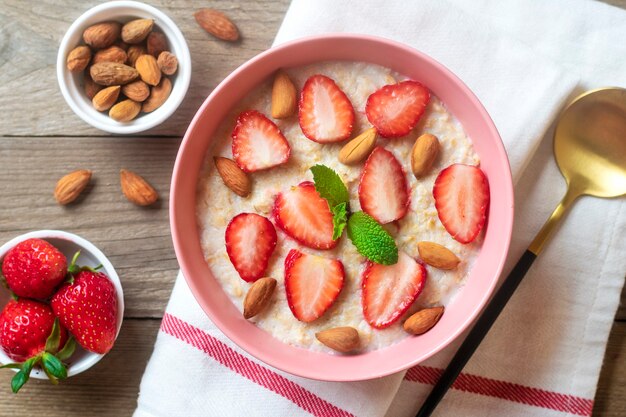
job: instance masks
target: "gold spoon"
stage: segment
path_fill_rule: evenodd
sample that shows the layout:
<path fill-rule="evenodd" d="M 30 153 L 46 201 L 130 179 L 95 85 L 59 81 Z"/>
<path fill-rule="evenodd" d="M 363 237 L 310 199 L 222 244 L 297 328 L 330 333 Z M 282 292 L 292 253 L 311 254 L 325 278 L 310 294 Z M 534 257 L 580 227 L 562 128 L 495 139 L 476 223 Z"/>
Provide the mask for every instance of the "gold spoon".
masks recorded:
<path fill-rule="evenodd" d="M 493 297 L 431 392 L 416 417 L 429 417 L 489 330 L 536 258 L 542 250 L 556 226 L 572 203 L 581 195 L 608 198 L 626 195 L 626 88 L 604 88 L 586 92 L 574 99 L 563 112 L 558 121 L 554 136 L 554 150 L 556 161 L 567 184 L 567 192 L 543 227 Z"/>

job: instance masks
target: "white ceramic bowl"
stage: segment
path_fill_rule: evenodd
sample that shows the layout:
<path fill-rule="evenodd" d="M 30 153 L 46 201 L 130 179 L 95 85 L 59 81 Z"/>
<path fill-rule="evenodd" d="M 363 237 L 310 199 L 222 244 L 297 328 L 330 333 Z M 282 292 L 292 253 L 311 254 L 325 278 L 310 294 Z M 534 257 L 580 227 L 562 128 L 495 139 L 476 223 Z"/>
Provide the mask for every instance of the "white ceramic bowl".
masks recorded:
<path fill-rule="evenodd" d="M 182 101 L 189 87 L 191 76 L 191 59 L 187 44 L 181 32 L 173 21 L 162 12 L 151 6 L 135 1 L 113 1 L 104 3 L 90 9 L 83 14 L 70 26 L 61 42 L 57 58 L 57 76 L 60 89 L 66 101 L 76 115 L 92 126 L 111 133 L 122 134 L 131 134 L 147 130 L 163 122 L 174 113 Z M 170 50 L 177 58 L 179 63 L 177 72 L 171 77 L 172 89 L 170 96 L 162 106 L 150 113 L 142 113 L 135 119 L 126 123 L 120 123 L 110 118 L 107 112 L 99 112 L 93 106 L 91 101 L 84 92 L 82 73 L 74 74 L 66 69 L 66 59 L 69 52 L 75 47 L 83 43 L 82 34 L 85 29 L 94 24 L 106 21 L 116 21 L 124 23 L 137 18 L 151 18 L 168 39 Z"/>
<path fill-rule="evenodd" d="M 59 249 L 66 257 L 69 263 L 76 252 L 80 249 L 81 253 L 77 261 L 77 265 L 95 267 L 101 264 L 103 268 L 99 270 L 107 275 L 113 283 L 116 290 L 118 307 L 117 336 L 121 328 L 124 312 L 124 305 L 123 290 L 118 275 L 107 257 L 96 247 L 91 243 L 83 238 L 74 234 L 62 231 L 52 230 L 42 230 L 27 233 L 14 238 L 0 246 L 0 264 L 6 253 L 17 244 L 29 238 L 39 238 L 47 241 Z M 82 373 L 93 366 L 105 356 L 87 351 L 77 345 L 76 353 L 68 360 L 68 377 Z M 0 309 L 4 308 L 10 298 L 10 293 L 5 287 L 0 285 Z M 31 378 L 42 379 L 48 379 L 42 370 L 35 368 L 31 373 Z M 6 364 L 14 362 L 0 348 L 0 364 Z"/>

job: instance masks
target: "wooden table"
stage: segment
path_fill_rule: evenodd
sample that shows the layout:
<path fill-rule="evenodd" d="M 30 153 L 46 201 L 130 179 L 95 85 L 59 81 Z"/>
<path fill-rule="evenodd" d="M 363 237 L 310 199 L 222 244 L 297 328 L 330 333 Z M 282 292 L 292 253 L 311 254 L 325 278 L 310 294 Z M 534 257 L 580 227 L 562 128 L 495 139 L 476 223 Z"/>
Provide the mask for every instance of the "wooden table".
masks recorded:
<path fill-rule="evenodd" d="M 169 230 L 168 207 L 170 175 L 181 137 L 200 104 L 216 85 L 239 65 L 270 46 L 290 1 L 260 0 L 236 3 L 222 0 L 208 2 L 153 0 L 149 2 L 164 11 L 179 25 L 189 44 L 193 62 L 193 75 L 186 99 L 174 115 L 161 126 L 138 136 L 117 138 L 91 127 L 74 115 L 61 96 L 56 80 L 55 67 L 57 48 L 64 33 L 75 19 L 99 1 L 56 0 L 25 1 L 0 0 L 0 190 L 0 243 L 29 230 L 58 229 L 74 232 L 90 240 L 109 256 L 123 281 L 126 303 L 125 322 L 115 348 L 109 355 L 90 371 L 54 387 L 43 381 L 33 381 L 16 397 L 10 392 L 9 383 L 12 373 L 7 370 L 0 371 L 0 416 L 130 416 L 134 410 L 141 376 L 151 353 L 161 318 L 178 270 Z M 626 312 L 622 307 L 613 326 L 596 398 L 594 417 L 626 416 Z M 206 34 L 196 24 L 192 14 L 195 9 L 209 6 L 221 10 L 231 16 L 241 30 L 243 40 L 236 44 L 217 41 Z M 127 202 L 120 192 L 118 171 L 122 167 L 136 171 L 147 178 L 160 193 L 161 201 L 155 208 L 140 209 Z M 81 203 L 63 208 L 51 196 L 56 180 L 66 173 L 79 167 L 94 171 L 93 183 Z M 626 8 L 626 0 L 613 0 L 620 6 Z"/>

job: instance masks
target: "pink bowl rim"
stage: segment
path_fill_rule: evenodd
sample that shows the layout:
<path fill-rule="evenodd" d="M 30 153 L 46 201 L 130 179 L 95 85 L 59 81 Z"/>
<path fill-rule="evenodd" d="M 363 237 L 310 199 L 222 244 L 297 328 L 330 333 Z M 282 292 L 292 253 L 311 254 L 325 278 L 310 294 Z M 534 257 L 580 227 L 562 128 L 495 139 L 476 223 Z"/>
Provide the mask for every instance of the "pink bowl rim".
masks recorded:
<path fill-rule="evenodd" d="M 304 37 L 275 46 L 255 56 L 230 73 L 211 93 L 199 108 L 187 129 L 176 157 L 171 183 L 169 208 L 170 212 L 170 224 L 175 252 L 185 279 L 192 293 L 205 313 L 227 337 L 243 350 L 270 366 L 297 376 L 318 380 L 343 382 L 367 380 L 386 376 L 409 369 L 439 352 L 465 331 L 481 312 L 494 291 L 506 261 L 512 233 L 514 214 L 514 199 L 512 177 L 506 151 L 493 121 L 480 101 L 464 82 L 442 64 L 429 56 L 409 46 L 396 41 L 376 36 L 348 33 L 329 33 L 327 34 Z M 495 152 L 499 158 L 505 189 L 499 189 L 498 194 L 502 192 L 504 224 L 499 233 L 501 251 L 493 261 L 496 265 L 483 294 L 464 321 L 446 337 L 442 338 L 432 349 L 401 365 L 370 367 L 361 370 L 358 366 L 351 366 L 353 372 L 348 375 L 318 370 L 316 364 L 308 365 L 304 359 L 298 366 L 288 366 L 281 362 L 280 354 L 266 354 L 252 342 L 227 326 L 224 322 L 217 307 L 205 302 L 202 297 L 203 287 L 198 280 L 192 279 L 194 272 L 190 267 L 188 255 L 183 249 L 182 241 L 186 238 L 179 226 L 183 209 L 177 199 L 178 182 L 184 179 L 184 156 L 195 129 L 212 100 L 224 90 L 245 71 L 279 51 L 336 39 L 346 41 L 368 42 L 374 45 L 399 49 L 409 55 L 414 55 L 427 62 L 452 83 L 460 95 L 465 95 L 477 112 L 488 133 L 494 140 Z M 355 356 L 328 355 L 321 352 L 314 352 L 282 343 L 287 350 L 295 349 L 304 353 L 321 354 L 329 358 L 354 358 Z M 382 353 L 390 348 L 385 348 L 363 354 Z M 311 62 L 324 61 L 312 59 Z"/>

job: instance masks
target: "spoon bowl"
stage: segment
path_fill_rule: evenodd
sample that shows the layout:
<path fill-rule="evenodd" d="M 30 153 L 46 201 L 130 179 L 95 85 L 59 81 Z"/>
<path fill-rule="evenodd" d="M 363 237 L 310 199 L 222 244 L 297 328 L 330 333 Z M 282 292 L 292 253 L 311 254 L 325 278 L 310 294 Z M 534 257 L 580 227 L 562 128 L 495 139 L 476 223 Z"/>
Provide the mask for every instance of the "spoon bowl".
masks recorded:
<path fill-rule="evenodd" d="M 554 137 L 554 150 L 557 163 L 571 190 L 577 195 L 584 194 L 599 197 L 615 197 L 626 194 L 626 89 L 618 88 L 605 88 L 587 92 L 576 98 L 562 113 Z"/>

